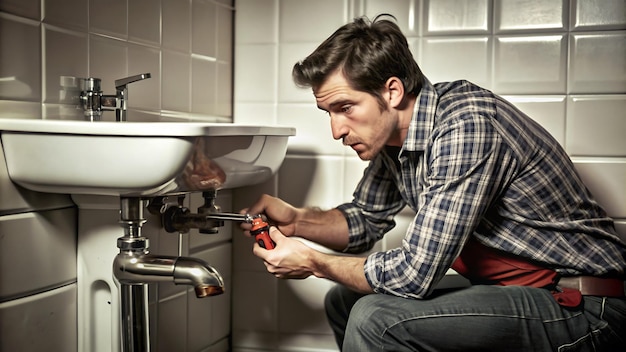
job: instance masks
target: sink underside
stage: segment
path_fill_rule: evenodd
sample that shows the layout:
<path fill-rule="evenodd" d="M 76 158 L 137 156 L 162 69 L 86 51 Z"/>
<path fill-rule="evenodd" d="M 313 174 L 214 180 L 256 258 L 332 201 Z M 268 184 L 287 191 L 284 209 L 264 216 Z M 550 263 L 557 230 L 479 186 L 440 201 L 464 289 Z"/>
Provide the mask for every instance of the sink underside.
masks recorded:
<path fill-rule="evenodd" d="M 275 127 L 193 122 L 103 122 L 0 119 L 1 138 L 9 175 L 12 181 L 30 190 L 53 193 L 111 195 L 141 197 L 232 188 L 255 184 L 265 181 L 280 167 L 286 153 L 288 137 L 295 135 L 295 129 L 288 127 Z"/>

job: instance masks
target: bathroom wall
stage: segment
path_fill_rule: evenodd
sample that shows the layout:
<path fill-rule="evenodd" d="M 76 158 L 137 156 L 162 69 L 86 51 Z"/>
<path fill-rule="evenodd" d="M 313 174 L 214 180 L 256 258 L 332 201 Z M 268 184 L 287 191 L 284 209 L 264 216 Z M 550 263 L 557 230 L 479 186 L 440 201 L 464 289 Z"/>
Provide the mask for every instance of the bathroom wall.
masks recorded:
<path fill-rule="evenodd" d="M 77 109 L 78 77 L 101 77 L 104 94 L 115 94 L 114 80 L 149 71 L 153 78 L 129 85 L 129 121 L 152 120 L 159 121 L 189 119 L 228 123 L 232 121 L 233 16 L 233 0 L 0 0 L 0 118 L 49 119 L 82 119 L 82 111 Z M 77 280 L 76 257 L 78 238 L 77 209 L 68 195 L 55 196 L 31 192 L 15 186 L 10 182 L 3 157 L 0 161 L 0 351 L 97 351 L 81 343 L 77 323 Z M 226 226 L 215 236 L 201 236 L 194 231 L 182 240 L 182 253 L 205 259 L 223 274 L 227 287 L 227 295 L 198 300 L 188 287 L 170 284 L 150 285 L 151 337 L 153 351 L 229 351 L 231 286 L 231 226 Z M 179 236 L 160 231 L 153 218 L 144 227 L 153 254 L 177 255 Z M 231 207 L 230 192 L 222 192 L 218 197 L 219 204 L 227 211 Z M 115 227 L 119 216 L 113 207 L 109 217 L 92 217 L 94 223 L 110 220 Z M 94 309 L 93 320 L 105 325 L 108 313 Z M 195 195 L 185 203 L 195 208 L 200 205 L 199 195 Z M 114 120 L 114 112 L 105 112 L 103 120 Z"/>
<path fill-rule="evenodd" d="M 246 122 L 289 125 L 297 127 L 297 136 L 291 139 L 287 158 L 278 175 L 265 185 L 234 192 L 234 208 L 248 207 L 263 191 L 278 196 L 297 206 L 317 206 L 329 208 L 349 199 L 365 165 L 351 150 L 332 140 L 327 116 L 317 109 L 311 91 L 296 89 L 291 80 L 291 69 L 294 63 L 303 58 L 338 27 L 359 15 L 373 16 L 382 12 L 394 14 L 407 37 L 416 59 L 431 82 L 468 79 L 507 97 L 550 131 L 567 150 L 593 193 L 617 221 L 618 230 L 626 240 L 626 41 L 626 3 L 622 0 L 322 0 L 314 1 L 285 0 L 237 0 L 235 26 L 235 122 Z M 336 351 L 323 311 L 323 298 L 331 283 L 313 278 L 296 281 L 281 281 L 266 273 L 264 265 L 250 253 L 251 244 L 248 239 L 234 235 L 234 274 L 233 341 L 234 351 Z M 396 247 L 412 214 L 402 213 L 396 228 L 377 248 Z M 447 284 L 456 284 L 453 274 Z"/>

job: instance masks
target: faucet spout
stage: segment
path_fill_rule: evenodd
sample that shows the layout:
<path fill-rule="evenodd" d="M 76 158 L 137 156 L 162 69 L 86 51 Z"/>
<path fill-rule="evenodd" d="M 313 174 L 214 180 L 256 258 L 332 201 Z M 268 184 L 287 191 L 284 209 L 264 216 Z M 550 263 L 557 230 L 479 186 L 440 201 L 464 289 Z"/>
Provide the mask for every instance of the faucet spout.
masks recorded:
<path fill-rule="evenodd" d="M 116 90 L 121 90 L 125 89 L 128 84 L 138 81 L 150 78 L 152 74 L 148 73 L 142 73 L 144 74 L 140 74 L 120 79 L 116 80 L 115 79 Z"/>
<path fill-rule="evenodd" d="M 145 284 L 152 282 L 173 282 L 176 284 L 182 284 L 194 286 L 196 296 L 200 298 L 210 296 L 218 295 L 224 293 L 224 282 L 219 272 L 204 261 L 196 258 L 184 257 L 158 256 L 142 253 L 127 252 L 123 251 L 116 256 L 113 263 L 114 276 L 120 284 L 128 285 Z"/>

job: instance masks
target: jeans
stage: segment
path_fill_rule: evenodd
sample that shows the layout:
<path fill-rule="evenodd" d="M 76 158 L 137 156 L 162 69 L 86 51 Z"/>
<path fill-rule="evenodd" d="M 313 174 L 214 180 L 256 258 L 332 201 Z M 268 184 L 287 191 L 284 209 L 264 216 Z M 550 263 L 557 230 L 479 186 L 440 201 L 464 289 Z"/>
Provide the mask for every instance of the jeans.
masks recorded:
<path fill-rule="evenodd" d="M 325 303 L 327 316 L 340 350 L 348 352 L 383 351 L 591 351 L 626 351 L 626 300 L 622 298 L 612 298 L 585 296 L 581 307 L 571 308 L 559 306 L 548 290 L 530 287 L 478 285 L 460 289 L 436 292 L 425 300 L 415 300 L 380 294 L 360 295 L 342 286 L 336 286 L 328 292 Z"/>

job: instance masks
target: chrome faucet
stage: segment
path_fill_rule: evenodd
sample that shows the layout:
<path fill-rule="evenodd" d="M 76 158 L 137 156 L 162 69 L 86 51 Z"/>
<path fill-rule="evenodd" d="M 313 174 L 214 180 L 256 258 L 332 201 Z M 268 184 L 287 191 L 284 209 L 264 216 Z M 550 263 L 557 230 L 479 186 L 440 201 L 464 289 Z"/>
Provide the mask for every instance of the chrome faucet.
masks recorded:
<path fill-rule="evenodd" d="M 193 285 L 197 298 L 222 294 L 224 290 L 224 282 L 219 273 L 205 262 L 195 258 L 152 255 L 148 251 L 148 239 L 141 235 L 141 228 L 145 222 L 143 210 L 145 205 L 145 199 L 133 197 L 121 197 L 120 202 L 120 224 L 124 229 L 124 236 L 117 239 L 117 245 L 120 251 L 113 261 L 113 275 L 120 292 L 121 328 L 122 339 L 121 346 L 123 352 L 150 352 L 149 340 L 148 283 L 168 281 L 178 284 Z"/>
<path fill-rule="evenodd" d="M 81 79 L 81 88 L 80 101 L 84 111 L 85 119 L 91 121 L 100 121 L 103 111 L 116 111 L 116 121 L 126 121 L 128 93 L 127 85 L 134 82 L 150 78 L 150 73 L 146 73 L 115 80 L 116 91 L 116 95 L 103 95 L 101 88 L 101 79 L 97 78 L 89 78 Z"/>

